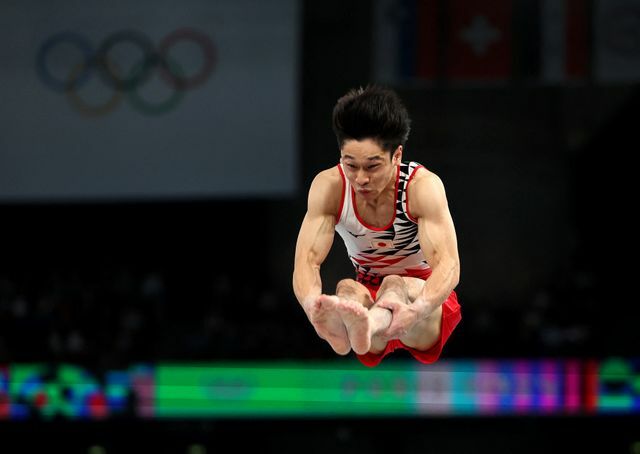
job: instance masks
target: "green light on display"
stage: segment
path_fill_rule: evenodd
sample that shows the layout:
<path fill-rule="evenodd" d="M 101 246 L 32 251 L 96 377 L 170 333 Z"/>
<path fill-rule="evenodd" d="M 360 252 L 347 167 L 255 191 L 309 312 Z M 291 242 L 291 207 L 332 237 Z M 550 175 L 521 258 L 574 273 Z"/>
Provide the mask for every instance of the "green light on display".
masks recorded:
<path fill-rule="evenodd" d="M 196 365 L 162 365 L 157 368 L 156 399 L 156 416 L 161 417 L 221 415 L 235 416 L 252 415 L 265 416 L 299 415 L 384 414 L 389 415 L 413 413 L 415 408 L 414 396 L 417 388 L 416 374 L 409 370 L 364 370 L 360 367 L 348 368 L 343 364 L 332 367 L 325 364 L 305 364 L 304 368 L 300 364 L 250 365 L 219 364 L 214 367 L 200 367 Z"/>

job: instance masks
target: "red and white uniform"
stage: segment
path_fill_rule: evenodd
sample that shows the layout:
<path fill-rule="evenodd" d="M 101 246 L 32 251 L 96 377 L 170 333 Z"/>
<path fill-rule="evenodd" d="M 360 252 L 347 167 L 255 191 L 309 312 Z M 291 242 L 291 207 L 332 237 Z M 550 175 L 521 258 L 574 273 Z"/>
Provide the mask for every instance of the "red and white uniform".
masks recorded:
<path fill-rule="evenodd" d="M 417 219 L 409 213 L 407 187 L 421 165 L 416 162 L 403 162 L 397 167 L 396 184 L 396 204 L 393 217 L 387 226 L 379 228 L 369 225 L 359 216 L 355 200 L 355 192 L 345 175 L 341 163 L 338 167 L 343 180 L 343 187 L 341 207 L 335 229 L 344 241 L 349 256 L 356 270 L 356 280 L 366 286 L 374 299 L 384 276 L 389 275 L 411 276 L 426 280 L 432 272 L 419 245 Z M 369 352 L 363 355 L 355 355 L 363 364 L 370 367 L 378 365 L 384 357 L 398 349 L 405 349 L 419 362 L 429 364 L 438 360 L 445 344 L 455 328 L 461 320 L 461 313 L 456 292 L 452 291 L 442 305 L 441 333 L 439 338 L 432 347 L 425 351 L 420 351 L 405 345 L 400 339 L 393 339 L 388 342 L 384 351 L 380 353 Z"/>
<path fill-rule="evenodd" d="M 396 184 L 396 201 L 393 216 L 388 225 L 379 228 L 367 224 L 358 214 L 355 198 L 355 192 L 345 175 L 341 163 L 338 167 L 343 180 L 343 189 L 340 213 L 335 228 L 336 232 L 342 237 L 350 259 L 355 267 L 357 281 L 372 289 L 378 289 L 384 276 L 389 275 L 411 276 L 426 279 L 431 271 L 419 245 L 417 220 L 409 213 L 407 190 L 409 184 L 419 168 L 424 167 L 416 162 L 403 162 L 397 166 Z"/>

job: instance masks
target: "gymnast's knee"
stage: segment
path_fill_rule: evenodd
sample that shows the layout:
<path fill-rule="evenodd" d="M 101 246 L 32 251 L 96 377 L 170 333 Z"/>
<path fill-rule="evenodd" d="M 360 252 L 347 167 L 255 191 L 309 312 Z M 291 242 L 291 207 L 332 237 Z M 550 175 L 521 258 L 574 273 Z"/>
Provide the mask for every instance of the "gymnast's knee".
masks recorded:
<path fill-rule="evenodd" d="M 357 283 L 354 279 L 348 278 L 344 278 L 346 279 L 342 279 L 337 283 L 336 290 L 337 292 L 341 290 L 348 289 L 356 289 L 357 287 Z"/>
<path fill-rule="evenodd" d="M 399 285 L 404 286 L 404 281 L 402 277 L 398 275 L 388 275 L 383 278 L 381 286 L 386 284 L 387 286 L 390 285 Z"/>

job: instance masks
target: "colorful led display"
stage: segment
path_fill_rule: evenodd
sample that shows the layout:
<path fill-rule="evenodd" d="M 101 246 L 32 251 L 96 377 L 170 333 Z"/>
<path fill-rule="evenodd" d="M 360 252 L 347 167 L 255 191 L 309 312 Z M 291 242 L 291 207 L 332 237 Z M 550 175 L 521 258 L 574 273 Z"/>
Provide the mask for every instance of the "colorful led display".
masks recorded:
<path fill-rule="evenodd" d="M 454 415 L 475 416 L 508 415 L 563 415 L 640 413 L 640 359 L 608 358 L 600 360 L 561 359 L 467 360 L 443 360 L 427 366 L 411 361 L 391 361 L 372 369 L 364 368 L 358 363 L 346 360 L 317 362 L 255 362 L 135 364 L 124 370 L 97 371 L 70 364 L 20 364 L 0 365 L 0 419 L 22 420 L 59 418 L 97 420 L 108 418 L 168 418 L 318 416 L 323 417 Z"/>

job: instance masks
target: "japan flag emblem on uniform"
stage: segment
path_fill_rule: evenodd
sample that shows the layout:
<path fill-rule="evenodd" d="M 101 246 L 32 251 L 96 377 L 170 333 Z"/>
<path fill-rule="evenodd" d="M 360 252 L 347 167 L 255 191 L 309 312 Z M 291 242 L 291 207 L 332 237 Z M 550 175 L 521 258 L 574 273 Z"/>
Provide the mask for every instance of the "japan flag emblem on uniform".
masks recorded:
<path fill-rule="evenodd" d="M 392 240 L 375 239 L 371 241 L 371 244 L 373 248 L 391 248 L 395 245 L 394 244 Z"/>

